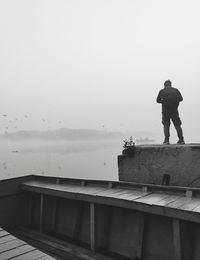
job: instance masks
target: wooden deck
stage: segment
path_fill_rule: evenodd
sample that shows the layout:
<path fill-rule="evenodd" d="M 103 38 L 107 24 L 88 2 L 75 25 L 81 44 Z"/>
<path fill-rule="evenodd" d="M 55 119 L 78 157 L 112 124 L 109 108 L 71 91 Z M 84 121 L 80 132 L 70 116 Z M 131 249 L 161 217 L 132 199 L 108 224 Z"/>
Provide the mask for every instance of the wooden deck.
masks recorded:
<path fill-rule="evenodd" d="M 43 260 L 50 260 L 57 259 L 48 255 L 32 246 L 12 235 L 6 231 L 1 228 L 0 229 L 0 259 L 3 260 L 11 259 L 16 260 L 34 260 L 38 259 Z"/>
<path fill-rule="evenodd" d="M 107 205 L 116 206 L 138 210 L 145 212 L 172 217 L 185 220 L 188 220 L 200 223 L 200 198 L 192 196 L 192 189 L 188 191 L 186 188 L 185 193 L 180 193 L 180 189 L 174 190 L 172 189 L 173 193 L 167 192 L 167 190 L 163 193 L 149 189 L 149 187 L 140 187 L 140 189 L 135 189 L 134 185 L 129 187 L 116 187 L 110 188 L 105 186 L 97 185 L 86 185 L 88 186 L 78 185 L 49 183 L 45 183 L 41 181 L 29 181 L 21 185 L 22 189 L 36 193 L 71 199 L 84 201 L 92 203 L 98 203 Z"/>
<path fill-rule="evenodd" d="M 198 246 L 200 239 L 200 188 L 163 186 L 147 184 L 105 181 L 83 180 L 79 180 L 36 176 L 33 180 L 29 180 L 21 183 L 20 188 L 29 199 L 28 222 L 27 227 L 41 235 L 49 235 L 55 238 L 63 237 L 64 242 L 72 242 L 72 244 L 85 248 L 86 252 L 82 253 L 80 248 L 68 252 L 80 259 L 86 259 L 89 255 L 93 259 L 105 260 L 107 256 L 119 260 L 132 259 L 157 260 L 200 260 L 200 251 Z M 192 246 L 189 242 L 193 237 L 196 242 Z M 68 250 L 73 246 L 64 246 Z"/>

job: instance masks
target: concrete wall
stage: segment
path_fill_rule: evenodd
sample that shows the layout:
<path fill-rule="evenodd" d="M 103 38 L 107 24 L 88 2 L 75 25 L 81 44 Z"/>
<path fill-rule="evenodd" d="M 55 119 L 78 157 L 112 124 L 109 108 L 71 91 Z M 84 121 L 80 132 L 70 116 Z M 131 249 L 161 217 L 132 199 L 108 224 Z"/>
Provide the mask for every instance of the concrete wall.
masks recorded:
<path fill-rule="evenodd" d="M 183 186 L 200 187 L 200 144 L 193 144 L 189 145 L 157 145 L 135 146 L 135 152 L 133 156 L 125 155 L 118 155 L 119 181 L 125 181 L 145 183 L 156 184 L 161 184 L 162 182 L 163 175 L 166 174 L 170 175 L 170 185 L 179 186 Z"/>

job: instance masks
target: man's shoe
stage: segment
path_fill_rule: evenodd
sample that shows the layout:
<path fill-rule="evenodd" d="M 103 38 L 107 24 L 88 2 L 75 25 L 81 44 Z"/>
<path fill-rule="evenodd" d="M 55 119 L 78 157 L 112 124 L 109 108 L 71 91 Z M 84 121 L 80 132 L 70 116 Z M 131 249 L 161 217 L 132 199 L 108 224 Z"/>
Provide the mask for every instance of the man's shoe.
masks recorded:
<path fill-rule="evenodd" d="M 184 145 L 185 144 L 184 139 L 179 139 L 177 143 L 177 144 Z"/>
<path fill-rule="evenodd" d="M 167 138 L 166 137 L 163 143 L 165 145 L 169 145 L 170 143 L 169 144 L 169 139 Z"/>

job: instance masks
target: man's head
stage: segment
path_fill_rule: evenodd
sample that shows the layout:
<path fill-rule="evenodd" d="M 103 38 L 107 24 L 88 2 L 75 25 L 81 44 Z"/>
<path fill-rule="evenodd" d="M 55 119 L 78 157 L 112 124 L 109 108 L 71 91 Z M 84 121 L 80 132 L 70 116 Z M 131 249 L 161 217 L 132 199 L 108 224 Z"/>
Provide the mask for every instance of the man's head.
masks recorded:
<path fill-rule="evenodd" d="M 171 85 L 172 85 L 170 80 L 166 80 L 164 83 L 164 86 L 167 87 L 171 87 Z"/>

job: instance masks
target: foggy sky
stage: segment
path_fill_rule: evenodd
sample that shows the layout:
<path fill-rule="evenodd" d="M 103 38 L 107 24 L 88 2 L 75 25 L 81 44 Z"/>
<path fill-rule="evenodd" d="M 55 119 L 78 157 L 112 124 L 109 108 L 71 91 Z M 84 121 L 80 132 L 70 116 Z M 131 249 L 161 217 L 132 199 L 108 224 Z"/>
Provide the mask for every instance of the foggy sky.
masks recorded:
<path fill-rule="evenodd" d="M 200 40 L 199 29 L 200 19 L 199 12 L 200 4 L 198 0 L 167 0 L 48 0 L 0 0 L 0 114 L 7 114 L 8 118 L 0 116 L 0 132 L 4 131 L 5 127 L 9 127 L 8 131 L 32 129 L 44 130 L 63 127 L 100 129 L 104 130 L 127 131 L 148 130 L 162 135 L 161 114 L 161 106 L 155 102 L 156 97 L 166 79 L 171 79 L 173 86 L 179 89 L 185 99 L 180 106 L 180 115 L 183 122 L 184 135 L 187 142 L 199 142 L 200 123 L 198 119 L 200 86 Z"/>

